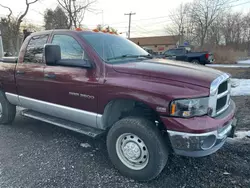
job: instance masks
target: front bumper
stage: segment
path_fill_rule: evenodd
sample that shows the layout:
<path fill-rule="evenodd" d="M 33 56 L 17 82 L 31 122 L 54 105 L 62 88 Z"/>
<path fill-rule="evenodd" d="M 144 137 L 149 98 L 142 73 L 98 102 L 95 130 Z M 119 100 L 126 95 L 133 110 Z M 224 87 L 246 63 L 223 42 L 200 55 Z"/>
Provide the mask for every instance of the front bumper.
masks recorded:
<path fill-rule="evenodd" d="M 234 135 L 234 132 L 236 124 L 236 120 L 234 117 L 236 107 L 234 102 L 232 101 L 230 105 L 226 111 L 217 117 L 208 120 L 206 115 L 202 122 L 202 117 L 195 119 L 188 120 L 189 124 L 187 125 L 190 126 L 191 121 L 193 124 L 193 128 L 198 122 L 198 126 L 207 125 L 207 121 L 211 123 L 210 127 L 216 127 L 216 129 L 209 131 L 201 133 L 183 132 L 178 131 L 174 130 L 168 130 L 169 138 L 173 149 L 176 154 L 184 156 L 197 157 L 201 157 L 209 155 L 215 152 L 221 148 L 225 142 L 227 137 Z M 207 131 L 208 126 L 205 126 Z M 199 128 L 199 132 L 202 130 Z"/>

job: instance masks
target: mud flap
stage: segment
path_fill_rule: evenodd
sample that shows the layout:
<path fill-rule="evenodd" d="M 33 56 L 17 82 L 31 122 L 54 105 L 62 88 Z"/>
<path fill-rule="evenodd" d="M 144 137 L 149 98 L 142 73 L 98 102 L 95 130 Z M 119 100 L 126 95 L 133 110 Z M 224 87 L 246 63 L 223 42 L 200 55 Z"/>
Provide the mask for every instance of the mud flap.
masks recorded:
<path fill-rule="evenodd" d="M 231 132 L 228 136 L 230 138 L 234 138 L 236 128 L 237 124 L 237 120 L 238 119 L 234 118 L 232 123 L 232 127 Z"/>

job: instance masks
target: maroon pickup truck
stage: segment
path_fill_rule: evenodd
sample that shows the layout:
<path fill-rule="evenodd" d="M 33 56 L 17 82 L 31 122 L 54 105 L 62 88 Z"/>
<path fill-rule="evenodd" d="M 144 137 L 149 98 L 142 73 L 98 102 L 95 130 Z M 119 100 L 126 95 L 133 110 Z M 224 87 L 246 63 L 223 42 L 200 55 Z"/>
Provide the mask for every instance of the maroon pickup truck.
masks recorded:
<path fill-rule="evenodd" d="M 14 120 L 17 106 L 23 107 L 22 115 L 49 123 L 81 133 L 95 138 L 101 135 L 107 136 L 107 149 L 111 160 L 115 167 L 123 174 L 138 180 L 150 180 L 158 176 L 168 161 L 168 157 L 171 152 L 185 156 L 198 157 L 210 155 L 222 147 L 227 137 L 232 136 L 236 125 L 235 116 L 235 104 L 230 97 L 230 76 L 222 72 L 198 65 L 161 59 L 154 59 L 145 51 L 135 44 L 120 36 L 100 32 L 82 31 L 55 30 L 34 33 L 27 37 L 22 46 L 18 58 L 4 57 L 0 63 L 0 101 L 1 107 L 0 124 L 9 124 Z"/>

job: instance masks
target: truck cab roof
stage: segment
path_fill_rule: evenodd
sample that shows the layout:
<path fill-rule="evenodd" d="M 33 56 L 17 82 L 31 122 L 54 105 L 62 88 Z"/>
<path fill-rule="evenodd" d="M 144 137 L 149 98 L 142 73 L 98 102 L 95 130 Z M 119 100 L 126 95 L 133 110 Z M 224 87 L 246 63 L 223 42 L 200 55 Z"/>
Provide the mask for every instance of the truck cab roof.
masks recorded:
<path fill-rule="evenodd" d="M 49 34 L 53 32 L 57 32 L 68 33 L 87 33 L 85 34 L 97 33 L 89 30 L 76 31 L 78 30 L 59 29 L 54 29 L 56 30 L 48 30 L 36 32 L 30 34 L 30 36 L 34 36 L 38 35 Z M 100 34 L 102 33 L 101 31 Z"/>

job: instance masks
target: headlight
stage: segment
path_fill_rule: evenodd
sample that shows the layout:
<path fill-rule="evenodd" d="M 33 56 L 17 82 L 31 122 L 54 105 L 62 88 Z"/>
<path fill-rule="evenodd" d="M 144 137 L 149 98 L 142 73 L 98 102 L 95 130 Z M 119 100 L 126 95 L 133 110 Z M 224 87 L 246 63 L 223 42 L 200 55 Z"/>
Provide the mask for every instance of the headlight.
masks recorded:
<path fill-rule="evenodd" d="M 206 115 L 208 112 L 208 97 L 206 97 L 204 98 L 191 99 L 177 100 L 173 101 L 170 106 L 170 115 L 180 117 L 189 117 Z"/>

